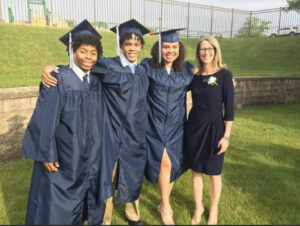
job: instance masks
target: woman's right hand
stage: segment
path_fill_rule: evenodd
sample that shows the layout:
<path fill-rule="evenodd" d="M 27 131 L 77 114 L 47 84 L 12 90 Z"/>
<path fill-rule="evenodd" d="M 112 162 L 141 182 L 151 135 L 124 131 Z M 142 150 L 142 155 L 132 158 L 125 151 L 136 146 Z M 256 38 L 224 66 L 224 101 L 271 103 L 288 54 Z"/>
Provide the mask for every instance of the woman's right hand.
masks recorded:
<path fill-rule="evenodd" d="M 52 72 L 59 73 L 57 68 L 55 67 L 57 66 L 46 66 L 43 71 L 42 74 L 41 78 L 42 82 L 45 87 L 50 88 L 52 86 L 56 86 L 57 84 L 57 79 L 52 76 L 51 75 L 50 73 Z"/>

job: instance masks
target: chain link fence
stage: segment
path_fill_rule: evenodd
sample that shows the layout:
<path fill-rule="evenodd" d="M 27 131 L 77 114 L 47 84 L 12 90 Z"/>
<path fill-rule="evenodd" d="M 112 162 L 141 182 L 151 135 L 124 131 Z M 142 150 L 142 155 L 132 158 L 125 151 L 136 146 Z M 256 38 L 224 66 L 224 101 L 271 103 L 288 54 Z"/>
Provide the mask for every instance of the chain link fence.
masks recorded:
<path fill-rule="evenodd" d="M 88 19 L 93 25 L 99 29 L 105 30 L 112 26 L 134 18 L 146 26 L 154 31 L 176 28 L 188 28 L 180 32 L 182 36 L 191 37 L 198 37 L 204 35 L 213 35 L 219 37 L 230 38 L 237 37 L 270 36 L 285 34 L 295 34 L 300 33 L 300 13 L 293 11 L 287 11 L 283 8 L 255 11 L 247 11 L 234 9 L 230 9 L 168 0 L 67 0 L 0 0 L 0 22 L 8 23 L 69 28 L 74 26 L 84 19 Z"/>

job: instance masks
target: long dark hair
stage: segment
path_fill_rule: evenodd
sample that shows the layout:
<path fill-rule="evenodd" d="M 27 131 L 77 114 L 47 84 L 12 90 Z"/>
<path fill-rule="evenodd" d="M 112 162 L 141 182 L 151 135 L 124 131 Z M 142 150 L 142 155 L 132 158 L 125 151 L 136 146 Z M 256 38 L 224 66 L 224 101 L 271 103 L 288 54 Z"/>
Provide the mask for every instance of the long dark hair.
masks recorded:
<path fill-rule="evenodd" d="M 179 54 L 177 59 L 173 62 L 172 66 L 175 72 L 181 72 L 184 66 L 185 54 L 186 56 L 185 48 L 183 43 L 179 41 Z M 161 63 L 159 63 L 159 45 L 158 40 L 153 46 L 151 52 L 152 58 L 154 63 L 154 67 L 157 69 L 160 69 L 164 67 L 164 65 L 163 58 Z"/>

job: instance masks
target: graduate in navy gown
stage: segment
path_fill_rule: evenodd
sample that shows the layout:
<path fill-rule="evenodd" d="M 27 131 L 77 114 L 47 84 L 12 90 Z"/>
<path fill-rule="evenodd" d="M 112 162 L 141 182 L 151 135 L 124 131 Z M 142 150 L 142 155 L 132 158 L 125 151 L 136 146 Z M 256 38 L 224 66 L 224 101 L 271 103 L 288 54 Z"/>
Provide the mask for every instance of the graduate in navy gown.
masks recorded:
<path fill-rule="evenodd" d="M 173 29 L 159 33 L 161 42 L 157 41 L 154 45 L 151 52 L 152 58 L 143 60 L 141 64 L 146 68 L 149 79 L 149 86 L 147 98 L 149 113 L 148 112 L 149 125 L 146 136 L 149 148 L 145 173 L 146 178 L 151 182 L 157 184 L 160 192 L 161 201 L 158 207 L 163 224 L 168 225 L 174 224 L 173 217 L 173 212 L 169 201 L 169 197 L 175 180 L 181 175 L 182 171 L 183 149 L 183 140 L 184 124 L 186 117 L 186 96 L 187 88 L 192 79 L 191 69 L 194 66 L 187 62 L 184 62 L 185 54 L 185 49 L 183 44 L 179 39 L 177 32 L 183 29 Z"/>
<path fill-rule="evenodd" d="M 195 75 L 190 86 L 193 104 L 190 112 L 185 130 L 185 155 L 188 165 L 192 170 L 194 196 L 195 200 L 195 206 L 194 213 L 191 224 L 199 224 L 201 220 L 201 216 L 204 211 L 204 207 L 202 202 L 203 186 L 202 173 L 210 175 L 210 191 L 211 201 L 209 215 L 208 224 L 213 225 L 217 225 L 218 215 L 218 205 L 221 193 L 221 176 L 225 152 L 228 148 L 231 129 L 234 118 L 234 90 L 231 72 L 222 64 L 221 51 L 218 42 L 214 37 L 209 36 L 201 39 L 197 46 L 196 51 L 195 68 L 192 70 Z M 221 110 L 224 105 L 224 114 Z"/>
<path fill-rule="evenodd" d="M 146 127 L 147 127 L 147 101 L 148 77 L 145 68 L 137 63 L 137 60 L 144 44 L 143 35 L 151 32 L 137 21 L 132 19 L 110 29 L 117 34 L 118 46 L 117 50 L 122 49 L 123 53 L 119 56 L 111 58 L 100 58 L 92 70 L 95 74 L 99 75 L 103 88 L 105 102 L 111 119 L 114 135 L 115 146 L 117 151 L 113 163 L 115 167 L 113 174 L 113 181 L 118 192 L 116 200 L 117 203 L 126 203 L 125 210 L 126 217 L 128 222 L 133 225 L 141 225 L 138 199 L 141 189 L 146 162 L 147 154 Z M 113 208 L 113 199 L 111 198 L 105 201 L 105 211 L 103 224 L 111 224 Z M 48 66 L 44 69 L 43 76 L 43 83 L 47 86 L 52 85 L 56 85 L 57 81 L 49 76 L 49 72 L 56 71 L 53 67 Z"/>
<path fill-rule="evenodd" d="M 114 150 L 111 138 L 111 128 L 104 102 L 100 80 L 89 71 L 102 53 L 101 37 L 95 29 L 85 20 L 60 39 L 68 47 L 70 58 L 70 66 L 60 66 L 60 73 L 54 75 L 58 81 L 58 85 L 49 89 L 40 84 L 40 92 L 35 109 L 26 131 L 21 152 L 22 156 L 34 160 L 34 165 L 26 218 L 26 224 L 31 225 L 81 225 L 85 219 L 91 224 L 101 224 L 103 215 L 103 200 L 112 196 L 111 172 L 113 167 L 110 152 Z"/>
<path fill-rule="evenodd" d="M 118 191 L 116 202 L 126 202 L 125 212 L 126 217 L 130 224 L 137 225 L 143 224 L 140 220 L 139 203 L 138 199 L 143 180 L 147 153 L 147 145 L 145 136 L 147 123 L 147 105 L 146 98 L 148 86 L 148 79 L 145 69 L 136 62 L 144 44 L 143 35 L 149 33 L 150 31 L 134 19 L 133 19 L 110 29 L 117 34 L 118 44 L 122 50 L 122 55 L 112 58 L 103 58 L 99 60 L 93 69 L 94 73 L 99 74 L 103 85 L 106 102 L 110 115 L 115 134 L 116 147 L 118 152 L 116 157 L 115 170 L 113 177 Z M 106 209 L 104 217 L 104 223 L 110 224 L 113 210 L 113 199 L 106 200 Z"/>

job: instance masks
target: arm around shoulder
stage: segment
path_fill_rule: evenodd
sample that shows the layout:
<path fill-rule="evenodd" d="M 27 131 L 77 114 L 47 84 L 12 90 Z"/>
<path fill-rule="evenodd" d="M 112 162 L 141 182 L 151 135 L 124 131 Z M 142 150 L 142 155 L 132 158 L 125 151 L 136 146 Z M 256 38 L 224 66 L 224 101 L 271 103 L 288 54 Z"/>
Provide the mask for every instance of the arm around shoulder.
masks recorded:
<path fill-rule="evenodd" d="M 50 88 L 52 86 L 56 86 L 57 84 L 57 79 L 55 77 L 51 76 L 51 73 L 57 73 L 55 74 L 59 73 L 58 69 L 59 68 L 53 65 L 51 66 L 49 65 L 45 67 L 42 73 L 41 79 L 43 84 L 45 87 Z"/>
<path fill-rule="evenodd" d="M 100 57 L 97 61 L 93 68 L 92 69 L 92 73 L 99 76 L 100 75 L 104 75 L 109 73 L 111 65 L 110 67 L 110 58 Z"/>

